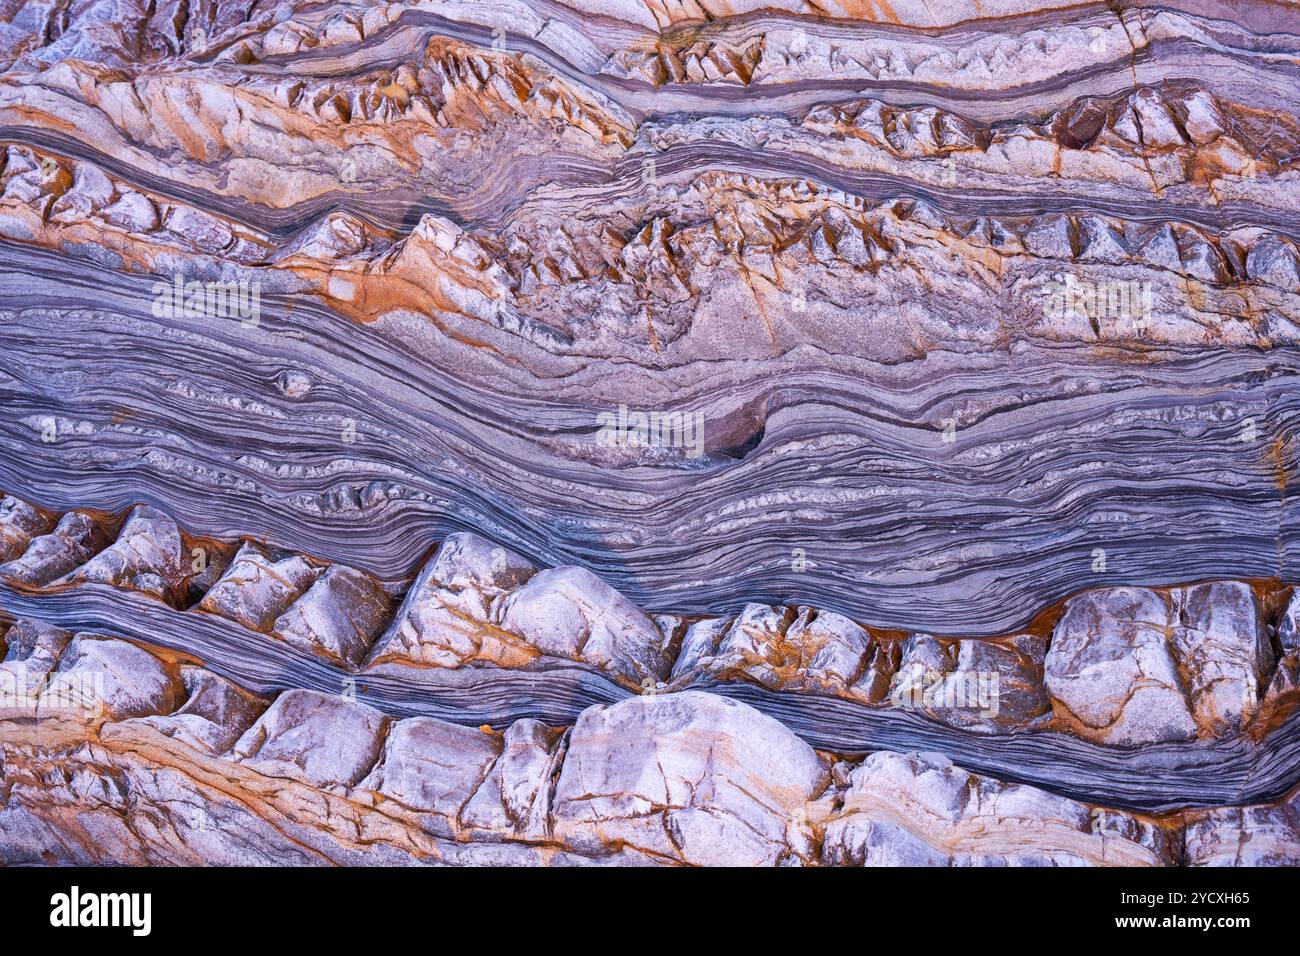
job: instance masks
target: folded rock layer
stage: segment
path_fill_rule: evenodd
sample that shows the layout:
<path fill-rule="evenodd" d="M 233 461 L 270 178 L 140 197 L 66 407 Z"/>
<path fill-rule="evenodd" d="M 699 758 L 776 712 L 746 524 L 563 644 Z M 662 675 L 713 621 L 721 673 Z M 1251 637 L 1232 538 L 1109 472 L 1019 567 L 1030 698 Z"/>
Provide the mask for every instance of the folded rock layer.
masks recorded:
<path fill-rule="evenodd" d="M 1300 684 L 1295 475 L 1300 364 L 1300 24 L 1293 1 L 843 3 L 584 0 L 338 2 L 75 0 L 0 7 L 0 622 L 4 622 L 0 860 L 111 863 L 1257 864 L 1295 862 Z"/>
<path fill-rule="evenodd" d="M 23 555 L 0 567 L 0 597 L 8 608 L 72 630 L 90 625 L 199 658 L 216 672 L 260 694 L 305 688 L 349 695 L 383 712 L 501 728 L 523 717 L 557 724 L 575 721 L 588 705 L 698 688 L 739 699 L 778 719 L 811 745 L 846 755 L 915 748 L 944 753 L 966 769 L 1035 784 L 1080 800 L 1154 811 L 1275 799 L 1300 782 L 1293 746 L 1297 726 L 1293 626 L 1300 600 L 1289 588 L 1229 581 L 1165 589 L 1096 589 L 1075 595 L 1028 632 L 991 639 L 901 634 L 817 608 L 749 605 L 738 615 L 700 617 L 646 613 L 584 569 L 538 569 L 521 557 L 474 535 L 458 532 L 440 542 L 414 581 L 387 582 L 305 555 L 271 551 L 253 542 L 206 541 L 194 548 L 185 608 L 138 584 L 154 575 L 147 563 L 109 582 L 90 581 L 79 570 L 43 587 L 22 579 Z M 165 542 L 198 542 L 161 512 L 149 510 L 146 538 L 140 536 L 142 508 L 117 521 L 75 512 L 59 517 L 10 496 L 2 501 L 9 514 L 41 513 L 60 527 L 75 515 L 97 525 L 102 556 L 122 552 L 125 542 L 168 567 L 177 560 Z M 351 654 L 339 655 L 339 640 L 319 636 L 342 635 L 353 641 Z"/>
<path fill-rule="evenodd" d="M 800 865 L 1153 865 L 1300 861 L 1294 794 L 1276 804 L 1150 817 L 1088 804 L 961 771 L 942 755 L 879 752 L 857 762 L 812 749 L 779 722 L 733 700 L 692 690 L 588 707 L 569 728 L 522 719 L 497 732 L 424 717 L 394 719 L 347 696 L 291 689 L 269 701 L 249 694 L 203 668 L 163 658 L 127 641 L 82 633 L 73 636 L 55 671 L 63 680 L 95 675 L 105 686 L 95 711 L 55 701 L 53 682 L 28 715 L 5 714 L 3 744 L 8 799 L 0 810 L 6 841 L 0 856 L 6 863 L 301 864 L 346 863 Z"/>

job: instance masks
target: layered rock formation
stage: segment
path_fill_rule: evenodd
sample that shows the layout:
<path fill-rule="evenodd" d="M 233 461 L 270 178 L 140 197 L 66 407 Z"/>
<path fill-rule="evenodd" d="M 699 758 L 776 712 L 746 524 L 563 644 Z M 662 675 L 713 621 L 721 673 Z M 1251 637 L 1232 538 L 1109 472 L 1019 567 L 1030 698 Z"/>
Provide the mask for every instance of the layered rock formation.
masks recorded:
<path fill-rule="evenodd" d="M 41 726 L 10 716 L 3 723 L 8 800 L 1 810 L 4 862 L 298 864 L 344 863 L 810 865 L 1171 865 L 1177 863 L 1300 863 L 1295 793 L 1278 803 L 1150 817 L 1097 806 L 962 771 L 941 754 L 877 752 L 857 762 L 812 749 L 778 721 L 725 697 L 692 691 L 591 706 L 568 728 L 522 719 L 497 732 L 424 717 L 396 719 L 346 697 L 303 690 L 286 691 L 271 701 L 250 696 L 206 669 L 163 659 L 127 641 L 77 633 L 55 673 L 100 676 L 105 686 L 99 713 L 46 704 Z"/>
<path fill-rule="evenodd" d="M 1300 342 L 1300 87 L 1295 82 L 1300 16 L 1293 2 L 835 4 L 509 0 L 500 4 L 78 1 L 0 6 L 0 490 L 1 860 L 91 863 L 1273 864 L 1299 862 L 1300 600 L 1292 592 L 1300 533 L 1293 493 Z"/>

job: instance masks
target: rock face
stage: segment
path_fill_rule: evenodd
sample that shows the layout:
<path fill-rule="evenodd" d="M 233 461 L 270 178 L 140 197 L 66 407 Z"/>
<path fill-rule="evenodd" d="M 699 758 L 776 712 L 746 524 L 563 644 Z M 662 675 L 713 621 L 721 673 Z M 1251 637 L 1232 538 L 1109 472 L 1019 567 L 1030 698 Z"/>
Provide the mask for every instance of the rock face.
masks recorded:
<path fill-rule="evenodd" d="M 182 666 L 181 673 L 185 695 L 185 704 L 169 713 L 152 714 L 141 719 L 164 734 L 197 749 L 215 754 L 227 752 L 265 709 L 266 703 L 212 672 L 196 666 Z"/>
<path fill-rule="evenodd" d="M 812 841 L 792 823 L 807 802 L 825 790 L 829 774 L 824 761 L 780 724 L 740 704 L 710 695 L 687 693 L 633 699 L 610 708 L 594 707 L 585 712 L 574 727 L 555 792 L 554 831 L 558 838 L 594 852 L 604 846 L 626 845 L 652 855 L 694 864 L 769 865 L 811 855 Z"/>
<path fill-rule="evenodd" d="M 991 733 L 1008 729 L 1044 725 L 1049 708 L 1043 673 L 1047 640 L 1026 633 L 999 641 L 941 642 L 927 635 L 913 635 L 904 645 L 889 697 L 891 704 L 919 711 L 936 720 L 973 731 Z"/>
<path fill-rule="evenodd" d="M 1268 687 L 1266 699 L 1271 708 L 1285 707 L 1295 702 L 1300 695 L 1300 592 L 1295 592 L 1291 597 L 1276 628 L 1276 634 L 1280 652 L 1278 663 Z"/>
<path fill-rule="evenodd" d="M 528 0 L 472 11 L 455 6 L 212 2 L 109 19 L 99 5 L 8 15 L 0 39 L 0 221 L 15 413 L 0 424 L 0 486 L 20 499 L 116 516 L 145 501 L 197 534 L 248 535 L 392 582 L 417 574 L 426 548 L 456 532 L 475 532 L 545 568 L 582 567 L 643 609 L 701 616 L 788 601 L 900 632 L 987 638 L 1021 633 L 1038 613 L 1086 587 L 1286 578 L 1297 526 L 1279 476 L 1291 470 L 1300 307 L 1295 183 L 1300 101 L 1270 44 L 1288 32 L 1286 4 L 1257 0 L 1238 17 L 1180 2 L 1170 9 L 1089 3 L 1080 18 L 1065 4 L 890 4 L 893 14 L 789 3 L 666 7 L 589 2 L 565 13 Z"/>
<path fill-rule="evenodd" d="M 851 620 L 834 613 L 819 613 L 813 608 L 800 608 L 796 614 L 789 609 L 750 604 L 733 620 L 699 622 L 689 629 L 673 675 L 678 676 L 693 667 L 721 675 L 739 673 L 769 687 L 794 687 L 823 688 L 844 693 L 853 691 L 866 665 L 864 660 L 877 649 L 868 632 Z M 873 688 L 869 677 L 862 692 L 869 700 Z"/>
<path fill-rule="evenodd" d="M 355 664 L 362 658 L 391 614 L 391 602 L 384 590 L 371 578 L 350 568 L 335 566 L 328 569 L 299 600 L 294 603 L 276 620 L 273 631 L 287 642 L 330 658 Z"/>
<path fill-rule="evenodd" d="M 177 708 L 183 696 L 181 686 L 175 675 L 158 658 L 129 642 L 83 633 L 74 636 L 61 656 L 56 670 L 38 702 L 38 714 L 58 708 L 67 708 L 70 689 L 72 702 L 88 709 L 95 704 L 113 721 L 156 713 L 170 713 Z"/>
<path fill-rule="evenodd" d="M 135 3 L 0 3 L 0 651 L 0 862 L 882 865 L 1280 863 L 1296 860 L 1295 793 L 1300 783 L 1300 499 L 1293 493 L 1300 448 L 1300 105 L 1293 1 L 1122 3 L 560 0 Z"/>
<path fill-rule="evenodd" d="M 1245 584 L 1219 583 L 1157 593 L 1146 589 L 1128 588 L 1090 592 L 1069 602 L 1055 631 L 1045 664 L 1045 682 L 1058 714 L 1075 723 L 1083 736 L 1107 743 L 1126 745 L 1189 739 L 1199 733 L 1218 735 L 1238 731 L 1256 710 L 1274 661 L 1273 650 L 1265 634 L 1254 594 Z"/>
<path fill-rule="evenodd" d="M 413 581 L 383 581 L 353 568 L 253 543 L 201 538 L 177 529 L 196 559 L 182 581 L 190 607 L 175 607 L 135 588 L 133 580 L 87 581 L 79 570 L 41 586 L 10 576 L 0 596 L 72 630 L 88 615 L 115 619 L 121 635 L 189 656 L 204 655 L 235 681 L 214 699 L 312 689 L 344 694 L 388 717 L 424 717 L 505 727 L 535 714 L 549 727 L 572 724 L 586 707 L 627 696 L 712 689 L 750 701 L 818 749 L 861 756 L 864 734 L 890 749 L 935 749 L 972 770 L 1056 788 L 1082 802 L 1166 812 L 1194 805 L 1272 801 L 1295 781 L 1291 716 L 1300 705 L 1293 688 L 1295 599 L 1289 587 L 1226 581 L 1163 589 L 1095 589 L 1076 596 L 1032 631 L 994 639 L 901 635 L 829 610 L 753 603 L 736 615 L 697 618 L 643 611 L 589 572 L 569 567 L 542 570 L 511 551 L 466 532 L 446 537 Z M 128 548 L 130 523 L 105 518 L 92 527 L 118 528 L 118 539 L 100 535 L 100 554 Z M 172 729 L 201 743 L 218 733 L 196 716 Z M 39 656 L 30 677 L 13 677 L 38 689 L 49 673 Z M 56 521 L 61 526 L 85 515 L 72 511 Z M 4 567 L 23 566 L 26 552 Z"/>
<path fill-rule="evenodd" d="M 537 569 L 521 557 L 472 534 L 460 533 L 448 538 L 420 574 L 393 621 L 370 655 L 371 664 L 412 663 L 455 668 L 479 663 L 508 668 L 526 667 L 543 657 L 579 661 L 605 672 L 621 683 L 638 688 L 662 683 L 668 676 L 676 653 L 675 634 L 665 633 L 652 618 L 590 572 L 578 567 L 553 568 L 537 573 Z"/>
<path fill-rule="evenodd" d="M 463 727 L 427 718 L 413 718 L 396 723 L 386 738 L 383 754 L 361 786 L 397 801 L 409 809 L 434 813 L 451 820 L 457 819 L 490 770 L 500 757 L 503 749 L 499 739 L 478 729 Z M 517 735 L 512 724 L 511 733 Z"/>
<path fill-rule="evenodd" d="M 35 716 L 39 698 L 73 636 L 70 632 L 38 621 L 20 620 L 7 630 L 5 636 L 6 654 L 0 665 L 0 702 L 4 713 L 12 717 Z"/>
<path fill-rule="evenodd" d="M 0 808 L 0 862 L 281 864 L 370 863 L 725 865 L 1149 865 L 1294 862 L 1300 852 L 1292 793 L 1276 804 L 1199 810 L 1157 818 L 1085 803 L 970 773 L 938 754 L 878 752 L 856 761 L 814 751 L 778 722 L 737 701 L 699 691 L 642 696 L 586 709 L 572 727 L 551 727 L 527 718 L 496 732 L 423 717 L 392 719 L 339 695 L 301 690 L 285 691 L 268 705 L 203 668 L 184 664 L 178 673 L 144 647 L 81 633 L 65 649 L 58 669 L 105 674 L 107 706 L 86 723 L 44 722 L 6 713 L 0 720 L 7 798 Z M 51 632 L 27 621 L 15 641 Z"/>
<path fill-rule="evenodd" d="M 1127 814 L 1087 806 L 1037 789 L 980 778 L 958 768 L 941 755 L 877 753 L 855 767 L 836 765 L 836 783 L 841 789 L 834 808 L 824 820 L 823 862 L 831 865 L 886 866 L 1079 865 L 1170 865 L 1178 857 L 1178 833 L 1174 828 Z"/>
<path fill-rule="evenodd" d="M 1184 675 L 1197 725 L 1210 734 L 1223 735 L 1237 731 L 1255 713 L 1275 663 L 1275 652 L 1265 631 L 1255 594 L 1245 583 L 1219 582 L 1192 588 L 1174 590 L 1169 594 L 1174 620 L 1174 649 Z"/>

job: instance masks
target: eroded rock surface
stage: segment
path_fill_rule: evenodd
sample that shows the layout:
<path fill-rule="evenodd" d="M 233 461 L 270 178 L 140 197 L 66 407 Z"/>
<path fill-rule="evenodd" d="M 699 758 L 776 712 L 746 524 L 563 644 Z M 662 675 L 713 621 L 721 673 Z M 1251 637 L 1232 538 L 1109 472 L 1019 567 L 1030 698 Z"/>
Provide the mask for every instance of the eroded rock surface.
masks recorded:
<path fill-rule="evenodd" d="M 668 675 L 675 649 L 668 646 L 657 625 L 645 613 L 590 572 L 580 568 L 560 568 L 540 572 L 503 602 L 500 614 L 501 628 L 524 637 L 529 645 L 550 656 L 583 660 L 633 685 L 660 682 Z"/>
<path fill-rule="evenodd" d="M 475 687 L 494 688 L 505 671 L 560 689 L 576 664 L 586 703 L 602 681 L 639 694 L 724 685 L 753 685 L 773 694 L 843 700 L 867 716 L 889 710 L 986 737 L 1047 730 L 1110 746 L 1266 739 L 1275 734 L 1300 702 L 1294 689 L 1296 600 L 1289 586 L 1226 581 L 1163 589 L 1090 589 L 1066 602 L 1055 625 L 998 638 L 906 636 L 815 607 L 750 604 L 735 616 L 701 617 L 645 612 L 591 573 L 571 566 L 541 570 L 513 552 L 467 532 L 447 536 L 413 581 L 383 581 L 356 569 L 261 544 L 192 537 L 177 530 L 204 558 L 184 578 L 189 608 L 151 609 L 154 628 L 126 620 L 125 634 L 187 651 L 198 628 L 228 662 L 260 677 L 270 668 L 301 668 L 302 654 L 329 665 L 346 687 L 376 679 L 472 696 Z M 116 608 L 120 599 L 82 586 L 91 582 L 81 568 L 44 585 L 13 570 L 34 566 L 55 534 L 37 537 L 0 572 L 29 601 L 77 624 L 76 607 Z M 114 541 L 95 531 L 98 555 L 132 548 L 129 520 Z M 139 590 L 130 578 L 111 582 L 122 601 Z M 82 523 L 86 515 L 73 511 L 57 519 L 57 528 Z M 775 698 L 770 704 L 786 720 L 798 720 Z M 250 661 L 229 660 L 232 641 Z M 572 720 L 580 709 L 569 704 L 561 720 Z M 31 513 L 56 516 L 13 498 Z"/>
<path fill-rule="evenodd" d="M 1154 817 L 1093 805 L 971 773 L 940 754 L 879 751 L 857 761 L 815 751 L 782 724 L 738 701 L 695 691 L 641 696 L 585 710 L 571 728 L 520 719 L 501 730 L 463 726 L 425 717 L 394 719 L 337 694 L 291 689 L 269 705 L 201 667 L 173 667 L 144 647 L 87 633 L 71 639 L 25 621 L 12 646 L 44 641 L 47 653 L 64 644 L 59 672 L 104 674 L 107 705 L 82 722 L 41 720 L 11 712 L 0 714 L 0 757 L 7 800 L 0 808 L 0 860 L 6 862 L 287 864 L 354 863 L 791 865 L 1155 865 L 1287 863 L 1300 853 L 1291 794 L 1276 804 L 1199 810 Z"/>
<path fill-rule="evenodd" d="M 25 552 L 34 538 L 41 536 L 51 530 L 51 523 L 48 517 L 27 503 L 11 496 L 4 496 L 0 501 L 0 563 L 5 563 Z"/>
<path fill-rule="evenodd" d="M 1045 682 L 1058 714 L 1074 723 L 1083 736 L 1108 743 L 1127 745 L 1187 739 L 1199 734 L 1219 735 L 1239 730 L 1257 708 L 1274 661 L 1254 593 L 1244 584 L 1221 583 L 1172 590 L 1166 594 L 1135 588 L 1092 591 L 1070 601 L 1055 631 L 1045 664 Z"/>
<path fill-rule="evenodd" d="M 94 520 L 85 514 L 71 512 L 63 516 L 51 532 L 32 538 L 23 552 L 0 567 L 0 576 L 34 586 L 43 586 L 63 577 L 86 562 L 103 547 L 105 539 L 102 529 Z"/>
<path fill-rule="evenodd" d="M 555 793 L 554 833 L 579 848 L 625 845 L 685 863 L 739 865 L 777 864 L 811 855 L 811 840 L 791 824 L 797 811 L 824 789 L 829 778 L 826 762 L 779 723 L 737 703 L 715 696 L 687 693 L 637 698 L 612 707 L 587 709 L 573 729 Z"/>
<path fill-rule="evenodd" d="M 1186 836 L 1186 856 L 1188 865 L 1210 866 L 1300 866 L 1300 794 L 1291 794 L 1289 798 L 1274 805 L 1220 808 L 1190 816 L 1187 823 Z"/>
<path fill-rule="evenodd" d="M 40 694 L 72 638 L 69 631 L 36 620 L 24 619 L 15 623 L 4 635 L 6 650 L 5 657 L 0 663 L 0 695 L 3 705 L 3 712 L 11 716 L 34 715 Z"/>
<path fill-rule="evenodd" d="M 183 548 L 180 530 L 170 517 L 151 507 L 141 506 L 132 511 L 114 542 L 64 578 L 67 583 L 92 582 L 117 586 L 140 591 L 176 605 L 180 604 L 186 570 L 183 561 Z"/>
<path fill-rule="evenodd" d="M 7 14 L 0 42 L 0 222 L 13 414 L 0 423 L 0 484 L 17 496 L 114 514 L 145 500 L 196 533 L 247 534 L 392 582 L 415 575 L 428 545 L 460 530 L 507 544 L 542 568 L 584 567 L 645 611 L 733 616 L 749 602 L 813 607 L 905 632 L 992 638 L 1022 632 L 1033 616 L 1083 587 L 1286 577 L 1297 527 L 1279 475 L 1294 469 L 1295 350 L 1300 334 L 1295 214 L 1300 105 L 1285 56 L 1288 7 L 1254 0 L 1237 16 L 1184 3 L 1158 8 L 1098 4 L 890 5 L 892 12 L 792 4 L 664 8 L 593 2 L 558 11 L 524 0 L 478 9 L 447 3 L 285 3 L 275 7 L 221 2 L 110 17 L 99 4 Z M 622 649 L 612 665 L 643 680 L 658 668 Z M 433 655 L 472 658 L 484 638 L 472 635 Z M 607 417 L 669 424 L 610 434 Z M 1082 578 L 1100 547 L 1111 570 Z"/>
<path fill-rule="evenodd" d="M 1179 835 L 1176 827 L 1101 808 L 1095 808 L 1036 789 L 982 778 L 955 767 L 943 755 L 875 753 L 856 766 L 836 765 L 836 782 L 840 790 L 820 826 L 824 829 L 823 862 L 833 865 L 900 866 L 1068 865 L 1170 865 L 1178 859 Z"/>
<path fill-rule="evenodd" d="M 291 603 L 313 585 L 319 572 L 301 556 L 293 554 L 273 555 L 252 542 L 245 542 L 222 575 L 197 604 L 199 609 L 229 617 L 255 630 L 268 630 L 289 607 Z"/>
<path fill-rule="evenodd" d="M 294 602 L 276 621 L 272 630 L 288 642 L 336 660 L 357 664 L 364 655 L 391 616 L 391 601 L 381 586 L 368 576 L 349 568 L 334 566 L 325 571 L 298 601 Z"/>
<path fill-rule="evenodd" d="M 0 489 L 1 861 L 217 863 L 1143 864 L 1293 862 L 1300 706 L 1296 421 L 1300 421 L 1300 111 L 1293 4 L 974 2 L 548 0 L 139 4 L 133 2 L 0 4 Z"/>
<path fill-rule="evenodd" d="M 352 786 L 374 765 L 388 723 L 382 715 L 370 708 L 339 696 L 301 690 L 282 694 L 236 742 L 232 750 L 240 761 L 267 775 L 295 777 L 320 788 Z"/>
<path fill-rule="evenodd" d="M 416 661 L 441 666 L 458 666 L 467 660 L 482 659 L 516 666 L 536 656 L 492 626 L 492 611 L 499 598 L 528 580 L 537 569 L 519 557 L 475 535 L 465 533 L 449 536 L 417 577 L 388 631 L 380 638 L 371 659 L 377 663 L 391 659 Z"/>

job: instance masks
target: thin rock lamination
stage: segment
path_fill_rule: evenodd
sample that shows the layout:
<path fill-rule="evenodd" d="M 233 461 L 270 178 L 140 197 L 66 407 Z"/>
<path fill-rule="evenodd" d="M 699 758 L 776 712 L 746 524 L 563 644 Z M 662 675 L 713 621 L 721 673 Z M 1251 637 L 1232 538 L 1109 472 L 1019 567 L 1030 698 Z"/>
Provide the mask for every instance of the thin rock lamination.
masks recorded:
<path fill-rule="evenodd" d="M 1285 50 L 1295 46 L 1289 3 L 1251 2 L 1229 17 L 1194 5 L 964 8 L 939 15 L 893 5 L 895 19 L 783 6 L 757 19 L 718 9 L 699 24 L 633 4 L 605 10 L 517 2 L 482 10 L 444 1 L 394 4 L 216 4 L 163 10 L 120 1 L 6 16 L 0 75 L 0 231 L 7 246 L 14 414 L 0 423 L 0 485 L 60 507 L 120 511 L 145 498 L 207 533 L 243 534 L 252 525 L 287 547 L 391 579 L 416 573 L 422 553 L 406 544 L 451 529 L 481 533 L 545 566 L 582 565 L 640 605 L 663 611 L 740 611 L 750 600 L 829 607 L 899 629 L 1005 635 L 1087 583 L 1155 586 L 1224 578 L 1286 578 L 1295 526 L 1280 477 L 1293 471 L 1297 265 L 1294 228 L 1297 109 Z M 703 417 L 698 442 L 611 445 L 597 440 L 600 418 L 621 408 Z M 201 284 L 202 316 L 160 294 Z M 213 497 L 234 497 L 224 515 L 198 510 Z M 356 534 L 373 523 L 409 533 Z M 791 553 L 818 551 L 795 571 Z"/>
<path fill-rule="evenodd" d="M 1300 843 L 1291 803 L 1155 818 L 1097 807 L 960 771 L 941 755 L 877 753 L 857 763 L 815 751 L 778 722 L 728 698 L 689 691 L 590 707 L 571 728 L 520 720 L 499 733 L 418 717 L 396 720 L 345 697 L 297 689 L 259 700 L 200 667 L 159 657 L 126 641 L 65 632 L 69 647 L 55 674 L 99 674 L 107 688 L 93 714 L 36 703 L 43 722 L 6 714 L 3 746 L 9 798 L 2 809 L 5 862 L 301 864 L 346 863 L 804 865 L 978 864 L 1143 865 L 1225 862 L 1220 846 L 1234 840 L 1237 854 L 1294 863 Z"/>
<path fill-rule="evenodd" d="M 305 687 L 349 694 L 384 712 L 503 727 L 522 717 L 558 723 L 575 721 L 588 705 L 700 688 L 745 701 L 780 720 L 815 746 L 845 754 L 913 748 L 944 753 L 968 770 L 1004 775 L 1091 802 L 1161 811 L 1277 798 L 1300 780 L 1292 755 L 1297 697 L 1290 679 L 1296 598 L 1289 590 L 1227 581 L 1162 590 L 1099 589 L 1069 599 L 1050 628 L 989 641 L 892 633 L 817 609 L 751 605 L 735 617 L 688 618 L 647 614 L 587 572 L 574 568 L 538 570 L 522 558 L 473 535 L 456 534 L 443 541 L 414 582 L 381 582 L 354 571 L 259 545 L 210 542 L 192 552 L 218 555 L 200 574 L 209 589 L 179 608 L 139 584 L 158 577 L 142 565 L 105 587 L 76 573 L 67 582 L 36 589 L 10 577 L 21 558 L 0 567 L 1 594 L 8 607 L 76 628 L 88 623 L 206 660 L 218 672 L 263 694 Z M 91 562 L 104 567 L 125 541 L 169 567 L 177 563 L 176 549 L 192 539 L 156 510 L 136 509 L 122 524 L 121 537 Z M 358 642 L 351 657 L 340 658 L 335 640 L 306 640 L 296 626 L 313 620 L 314 635 L 352 635 Z M 144 515 L 162 541 L 138 541 Z M 15 501 L 10 514 L 45 513 Z M 345 590 L 324 587 L 336 578 L 350 582 Z"/>
<path fill-rule="evenodd" d="M 355 3 L 98 1 L 0 6 L 0 402 L 0 615 L 5 631 L 0 860 L 87 863 L 1294 864 L 1297 718 L 1295 439 L 1300 292 L 1295 4 L 964 3 L 659 5 L 605 0 Z"/>

